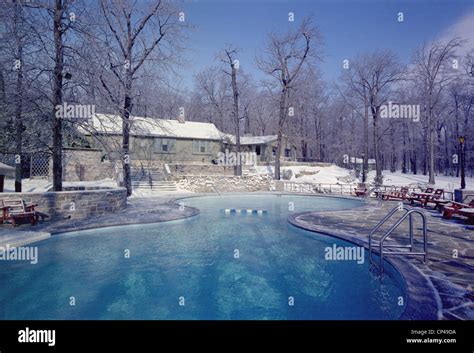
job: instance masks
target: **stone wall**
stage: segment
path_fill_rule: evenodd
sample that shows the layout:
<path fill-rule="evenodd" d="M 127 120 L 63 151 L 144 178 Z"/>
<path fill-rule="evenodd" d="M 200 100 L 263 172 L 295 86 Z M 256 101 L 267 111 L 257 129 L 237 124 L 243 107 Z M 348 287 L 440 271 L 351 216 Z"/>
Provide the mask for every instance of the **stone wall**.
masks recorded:
<path fill-rule="evenodd" d="M 184 175 L 198 175 L 196 176 L 205 175 L 221 175 L 234 176 L 234 166 L 226 166 L 211 164 L 168 164 L 172 175 L 178 177 Z"/>
<path fill-rule="evenodd" d="M 259 175 L 240 176 L 242 177 L 234 176 L 206 176 L 184 175 L 177 178 L 177 183 L 180 188 L 195 192 L 200 192 L 204 193 L 209 192 L 216 192 L 213 187 L 213 186 L 220 192 L 246 192 L 269 191 L 273 185 L 273 181 L 271 177 L 266 175 L 258 176 Z"/>
<path fill-rule="evenodd" d="M 63 181 L 94 181 L 109 178 L 115 178 L 115 171 L 113 163 L 109 161 L 101 161 L 103 154 L 101 150 L 93 149 L 65 148 L 63 151 Z M 50 177 L 52 180 L 52 163 L 50 163 Z"/>
<path fill-rule="evenodd" d="M 20 198 L 29 203 L 34 203 L 39 205 L 34 209 L 47 215 L 52 219 L 64 218 L 69 217 L 73 219 L 83 218 L 95 215 L 101 215 L 116 212 L 125 209 L 127 197 L 125 188 L 116 188 L 114 189 L 88 190 L 55 192 L 37 193 L 4 193 L 0 194 L 0 200 Z"/>

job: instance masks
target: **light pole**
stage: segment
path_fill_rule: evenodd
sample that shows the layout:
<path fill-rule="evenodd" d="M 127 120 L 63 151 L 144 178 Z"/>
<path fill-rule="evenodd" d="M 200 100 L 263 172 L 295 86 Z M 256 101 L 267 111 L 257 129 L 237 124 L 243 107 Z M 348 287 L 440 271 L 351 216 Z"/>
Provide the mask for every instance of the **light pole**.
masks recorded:
<path fill-rule="evenodd" d="M 464 136 L 460 136 L 458 139 L 460 146 L 460 158 L 461 178 L 461 189 L 465 189 L 466 185 L 465 180 L 465 169 L 464 150 L 465 138 Z"/>

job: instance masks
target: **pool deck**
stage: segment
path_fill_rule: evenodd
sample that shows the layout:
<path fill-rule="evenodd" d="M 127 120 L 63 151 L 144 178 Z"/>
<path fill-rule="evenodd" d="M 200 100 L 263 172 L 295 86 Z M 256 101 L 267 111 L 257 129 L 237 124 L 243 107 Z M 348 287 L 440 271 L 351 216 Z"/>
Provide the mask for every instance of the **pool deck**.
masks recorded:
<path fill-rule="evenodd" d="M 428 222 L 428 259 L 424 265 L 419 259 L 404 257 L 392 257 L 390 261 L 399 269 L 409 285 L 414 298 L 420 299 L 427 294 L 425 290 L 427 286 L 434 288 L 437 297 L 438 319 L 474 320 L 474 230 L 458 221 L 449 221 L 442 219 L 439 213 L 433 210 L 416 207 L 426 214 Z M 196 197 L 216 194 L 187 194 L 180 195 L 175 193 L 154 198 L 133 198 L 128 200 L 127 208 L 117 213 L 77 220 L 67 219 L 43 222 L 33 227 L 26 225 L 15 228 L 8 225 L 0 226 L 0 246 L 22 246 L 48 238 L 53 234 L 102 227 L 135 224 L 153 223 L 186 218 L 199 214 L 199 210 L 191 207 L 180 207 L 176 200 L 182 197 Z M 366 246 L 369 232 L 396 204 L 395 202 L 369 200 L 364 206 L 355 209 L 336 211 L 295 213 L 289 216 L 288 221 L 297 227 L 334 236 Z M 406 238 L 407 228 L 401 227 L 390 237 L 396 242 Z M 427 301 L 425 305 L 432 305 L 433 300 Z M 420 307 L 420 313 L 429 308 Z M 457 250 L 457 258 L 452 255 Z M 416 281 L 424 281 L 416 286 Z M 276 194 L 270 191 L 263 194 Z M 414 234 L 420 234 L 419 228 Z M 415 315 L 407 318 L 419 318 Z M 381 235 L 385 228 L 379 230 Z"/>
<path fill-rule="evenodd" d="M 390 259 L 402 259 L 411 263 L 429 279 L 439 295 L 440 312 L 439 319 L 451 319 L 474 320 L 474 230 L 460 221 L 452 220 L 444 220 L 438 212 L 429 208 L 425 209 L 416 207 L 426 215 L 428 227 L 428 254 L 426 263 L 413 257 L 390 257 Z M 368 245 L 368 235 L 372 229 L 397 203 L 392 201 L 380 201 L 370 200 L 364 207 L 350 210 L 323 212 L 307 212 L 289 215 L 289 222 L 301 228 L 334 236 L 364 245 Z M 408 229 L 407 224 L 403 224 L 392 234 L 391 239 L 401 243 L 407 239 Z M 421 246 L 421 242 L 417 241 L 421 236 L 421 224 L 415 220 L 415 245 Z M 394 215 L 394 220 L 381 228 L 376 234 L 382 235 L 396 219 Z"/>

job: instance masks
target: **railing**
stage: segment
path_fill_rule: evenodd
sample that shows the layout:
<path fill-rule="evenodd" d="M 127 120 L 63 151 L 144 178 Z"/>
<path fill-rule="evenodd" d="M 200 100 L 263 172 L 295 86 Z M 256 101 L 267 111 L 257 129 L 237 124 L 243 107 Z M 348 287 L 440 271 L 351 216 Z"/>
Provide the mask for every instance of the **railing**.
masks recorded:
<path fill-rule="evenodd" d="M 427 229 L 426 224 L 427 224 L 425 215 L 419 210 L 410 210 L 402 216 L 385 234 L 381 239 L 379 245 L 380 259 L 380 263 L 379 265 L 381 274 L 383 275 L 383 263 L 384 255 L 391 256 L 396 255 L 423 256 L 423 262 L 426 262 L 427 248 Z M 408 251 L 389 251 L 387 252 L 383 251 L 385 241 L 392 233 L 408 216 L 409 218 L 409 233 L 410 245 L 385 245 L 386 248 L 405 248 L 410 250 Z M 413 235 L 413 225 L 412 214 L 419 214 L 422 220 L 423 244 L 423 252 L 414 252 L 413 249 L 414 242 Z"/>
<path fill-rule="evenodd" d="M 345 184 L 323 183 L 316 183 L 298 182 L 281 180 L 276 182 L 282 183 L 281 191 L 285 192 L 304 193 L 328 193 L 345 194 L 347 195 L 354 194 L 354 189 L 356 188 L 356 184 Z M 385 185 L 370 188 L 369 194 L 375 191 L 379 191 L 380 194 L 385 192 L 392 191 L 399 191 L 402 187 L 391 186 Z M 409 188 L 409 192 L 422 191 L 422 189 L 414 187 L 415 188 Z"/>
<path fill-rule="evenodd" d="M 169 166 L 166 162 L 163 166 L 163 170 L 164 180 L 167 181 L 168 181 L 171 174 L 171 171 Z"/>
<path fill-rule="evenodd" d="M 372 259 L 373 249 L 373 237 L 377 230 L 384 224 L 398 211 L 405 211 L 400 218 L 387 230 L 379 241 L 378 247 L 379 249 L 379 267 L 380 275 L 383 276 L 384 269 L 383 266 L 384 256 L 392 256 L 396 255 L 411 256 L 423 256 L 423 262 L 426 262 L 427 250 L 427 223 L 425 214 L 419 210 L 406 208 L 401 202 L 399 205 L 391 210 L 372 230 L 369 234 L 369 256 L 370 266 L 375 265 Z M 409 221 L 409 245 L 393 244 L 385 244 L 386 239 L 400 226 L 407 217 Z M 421 217 L 422 221 L 423 251 L 414 252 L 414 247 L 413 214 L 417 214 Z M 384 249 L 407 249 L 409 251 L 384 251 Z"/>
<path fill-rule="evenodd" d="M 390 211 L 383 219 L 379 221 L 375 227 L 373 228 L 369 234 L 368 240 L 369 244 L 369 260 L 372 265 L 372 242 L 373 244 L 372 238 L 379 228 L 394 214 L 398 211 L 402 210 L 406 210 L 403 204 L 399 204 Z"/>
<path fill-rule="evenodd" d="M 210 187 L 220 196 L 222 196 L 218 189 L 216 187 L 213 182 L 208 181 L 208 182 L 205 183 L 205 185 Z"/>

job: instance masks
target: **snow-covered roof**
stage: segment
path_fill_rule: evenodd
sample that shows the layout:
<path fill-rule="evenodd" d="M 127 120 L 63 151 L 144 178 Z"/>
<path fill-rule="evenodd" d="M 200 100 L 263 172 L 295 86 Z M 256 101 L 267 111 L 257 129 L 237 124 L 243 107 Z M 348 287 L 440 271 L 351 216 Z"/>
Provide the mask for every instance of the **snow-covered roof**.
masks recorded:
<path fill-rule="evenodd" d="M 240 144 L 243 145 L 250 145 L 265 144 L 276 141 L 278 137 L 277 135 L 269 135 L 265 136 L 241 136 L 240 139 Z M 237 143 L 236 142 L 236 137 L 233 135 L 226 134 L 228 135 L 225 135 L 225 140 L 233 144 Z"/>
<path fill-rule="evenodd" d="M 0 175 L 14 175 L 15 170 L 16 169 L 12 167 L 0 162 Z"/>
<path fill-rule="evenodd" d="M 131 125 L 130 134 L 134 136 L 172 137 L 179 138 L 205 139 L 212 140 L 222 140 L 222 134 L 214 124 L 210 123 L 187 121 L 181 123 L 177 120 L 156 119 L 147 117 L 130 117 Z M 85 133 L 98 133 L 116 135 L 122 134 L 122 120 L 119 115 L 105 114 L 95 114 L 91 119 L 83 123 L 79 129 Z"/>

